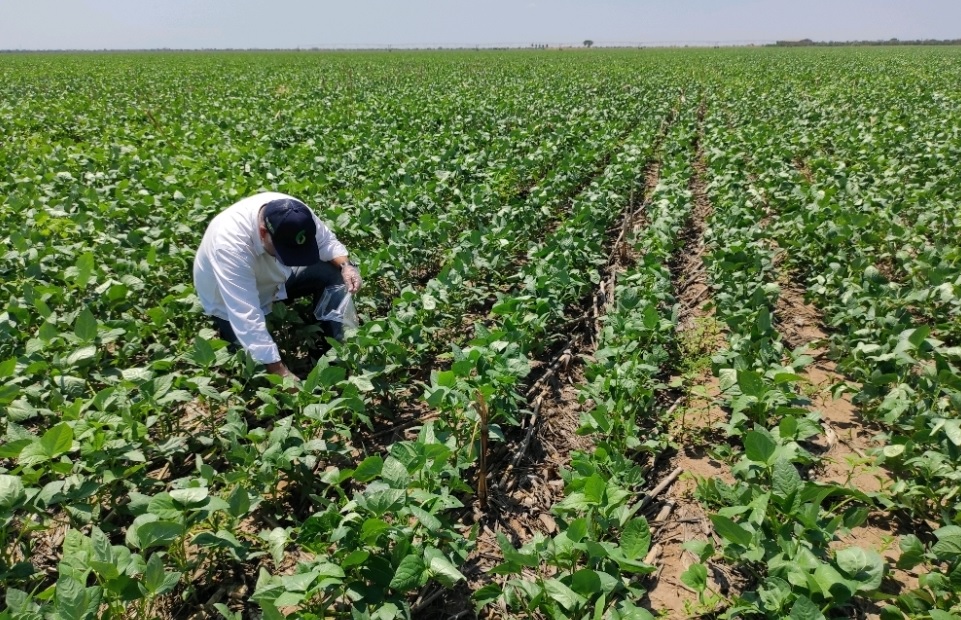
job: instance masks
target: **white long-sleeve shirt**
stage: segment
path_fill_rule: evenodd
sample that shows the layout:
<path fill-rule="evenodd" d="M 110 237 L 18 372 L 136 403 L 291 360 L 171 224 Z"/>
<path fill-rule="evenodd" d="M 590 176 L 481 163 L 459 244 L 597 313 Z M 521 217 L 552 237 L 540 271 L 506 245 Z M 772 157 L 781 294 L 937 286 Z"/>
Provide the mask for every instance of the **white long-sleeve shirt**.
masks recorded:
<path fill-rule="evenodd" d="M 244 199 L 232 205 L 216 216 L 207 227 L 194 261 L 193 273 L 195 286 L 202 305 L 207 314 L 229 321 L 239 342 L 255 361 L 265 364 L 281 361 L 278 348 L 266 328 L 265 315 L 271 311 L 272 302 L 288 298 L 285 284 L 293 270 L 266 252 L 258 230 L 260 209 L 266 203 L 279 198 L 292 198 L 283 193 L 265 192 Z M 321 260 L 329 261 L 336 257 L 347 255 L 347 250 L 325 224 L 314 215 L 317 241 Z"/>

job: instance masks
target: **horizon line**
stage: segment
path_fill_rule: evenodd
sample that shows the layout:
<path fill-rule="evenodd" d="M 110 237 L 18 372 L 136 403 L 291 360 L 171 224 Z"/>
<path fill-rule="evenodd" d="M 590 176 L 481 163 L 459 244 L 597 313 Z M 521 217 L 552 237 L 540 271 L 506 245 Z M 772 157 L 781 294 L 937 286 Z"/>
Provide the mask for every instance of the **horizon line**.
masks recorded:
<path fill-rule="evenodd" d="M 801 39 L 727 39 L 673 40 L 643 41 L 592 41 L 588 47 L 584 43 L 548 41 L 488 43 L 406 43 L 334 44 L 317 44 L 292 47 L 161 47 L 139 48 L 127 47 L 83 48 L 18 48 L 0 49 L 0 53 L 112 52 L 160 52 L 175 51 L 179 52 L 200 51 L 209 52 L 222 51 L 226 52 L 247 51 L 386 51 L 397 50 L 414 51 L 467 50 L 584 49 L 690 48 L 775 46 L 779 43 L 813 46 L 874 44 L 901 45 L 942 43 L 947 44 L 959 44 L 961 38 L 949 39 L 873 39 L 820 41 L 805 38 Z"/>

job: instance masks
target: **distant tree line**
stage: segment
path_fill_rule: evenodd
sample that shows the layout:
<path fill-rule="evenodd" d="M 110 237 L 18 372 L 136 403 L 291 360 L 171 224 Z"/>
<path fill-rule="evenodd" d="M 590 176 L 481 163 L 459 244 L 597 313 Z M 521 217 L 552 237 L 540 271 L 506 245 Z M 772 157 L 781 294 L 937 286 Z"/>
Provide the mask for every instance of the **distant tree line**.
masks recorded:
<path fill-rule="evenodd" d="M 961 39 L 949 39 L 901 40 L 896 38 L 885 40 L 866 40 L 844 41 L 815 41 L 810 39 L 794 40 L 780 40 L 773 44 L 773 46 L 780 47 L 825 47 L 848 46 L 889 46 L 910 45 L 914 46 L 921 45 L 961 45 Z"/>

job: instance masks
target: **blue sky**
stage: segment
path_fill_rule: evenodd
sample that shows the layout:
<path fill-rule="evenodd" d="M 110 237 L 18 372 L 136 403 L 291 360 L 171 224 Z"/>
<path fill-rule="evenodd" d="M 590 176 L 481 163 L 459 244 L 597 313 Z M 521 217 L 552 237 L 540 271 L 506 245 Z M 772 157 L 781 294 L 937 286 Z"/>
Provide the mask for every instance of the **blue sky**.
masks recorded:
<path fill-rule="evenodd" d="M 759 43 L 779 39 L 811 38 L 816 40 L 946 38 L 961 38 L 961 1 L 957 0 L 435 0 L 359 0 L 335 2 L 299 0 L 0 0 L 0 49 L 87 49 L 309 47 L 528 45 L 532 43 L 577 44 L 588 38 L 599 44 L 655 43 L 668 44 Z"/>

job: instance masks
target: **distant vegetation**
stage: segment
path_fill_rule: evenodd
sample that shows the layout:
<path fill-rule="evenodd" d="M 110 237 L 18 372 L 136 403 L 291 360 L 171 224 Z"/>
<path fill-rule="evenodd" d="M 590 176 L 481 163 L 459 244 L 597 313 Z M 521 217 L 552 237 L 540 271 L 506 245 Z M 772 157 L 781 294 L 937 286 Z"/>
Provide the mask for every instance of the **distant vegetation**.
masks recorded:
<path fill-rule="evenodd" d="M 793 41 L 779 40 L 773 45 L 779 47 L 833 46 L 845 46 L 860 45 L 883 46 L 916 45 L 961 45 L 961 39 L 942 40 L 936 39 L 914 40 L 902 40 L 895 38 L 885 40 L 834 41 L 816 41 L 809 39 L 805 39 Z"/>

